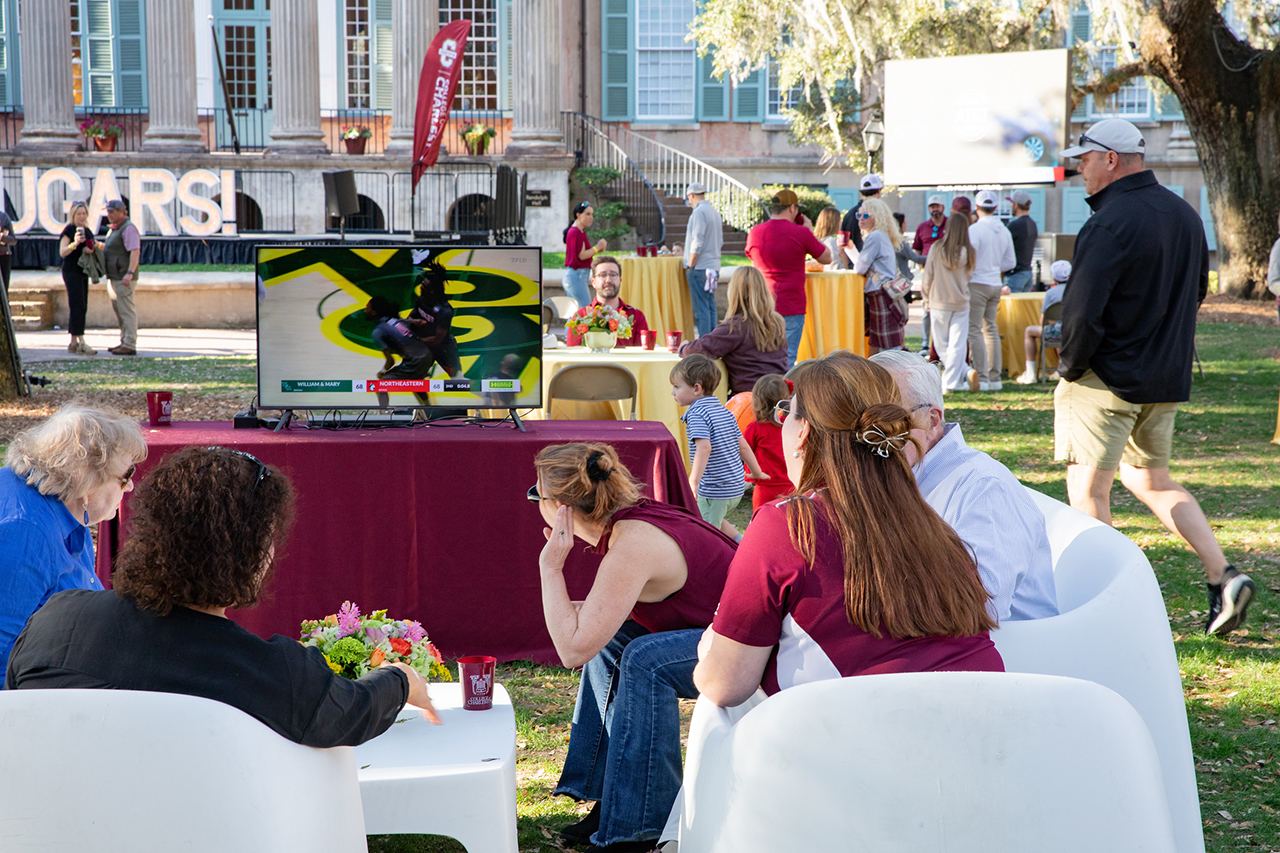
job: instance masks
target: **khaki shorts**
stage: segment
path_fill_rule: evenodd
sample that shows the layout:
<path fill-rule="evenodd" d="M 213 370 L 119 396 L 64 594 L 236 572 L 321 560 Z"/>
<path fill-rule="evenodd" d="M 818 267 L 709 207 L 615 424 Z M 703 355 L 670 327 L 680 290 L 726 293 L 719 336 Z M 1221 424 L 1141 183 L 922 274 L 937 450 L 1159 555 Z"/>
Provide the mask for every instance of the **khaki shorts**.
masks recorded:
<path fill-rule="evenodd" d="M 1178 403 L 1132 404 L 1116 396 L 1091 369 L 1075 382 L 1060 380 L 1055 392 L 1055 460 L 1084 465 L 1103 470 L 1115 470 L 1121 462 L 1132 466 L 1146 468 L 1168 468 Z"/>

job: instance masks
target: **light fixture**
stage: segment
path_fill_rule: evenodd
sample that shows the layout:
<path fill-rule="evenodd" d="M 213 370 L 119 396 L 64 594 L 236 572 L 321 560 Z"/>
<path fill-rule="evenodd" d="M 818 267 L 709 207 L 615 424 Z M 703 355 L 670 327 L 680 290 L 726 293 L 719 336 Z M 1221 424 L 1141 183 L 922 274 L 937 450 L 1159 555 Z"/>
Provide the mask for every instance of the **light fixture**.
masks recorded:
<path fill-rule="evenodd" d="M 865 150 L 868 154 L 872 154 L 878 151 L 882 146 L 884 135 L 884 127 L 877 113 L 873 114 L 871 119 L 864 127 L 862 131 L 862 136 Z"/>

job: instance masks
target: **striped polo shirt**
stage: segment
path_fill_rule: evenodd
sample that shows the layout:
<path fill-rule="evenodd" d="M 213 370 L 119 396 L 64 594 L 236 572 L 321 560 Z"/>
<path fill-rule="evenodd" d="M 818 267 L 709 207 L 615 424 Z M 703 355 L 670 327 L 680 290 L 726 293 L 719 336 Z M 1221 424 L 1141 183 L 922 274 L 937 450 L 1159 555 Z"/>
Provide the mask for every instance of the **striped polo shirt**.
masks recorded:
<path fill-rule="evenodd" d="M 705 396 L 694 401 L 680 419 L 685 422 L 689 456 L 692 463 L 696 448 L 695 439 L 709 439 L 711 447 L 710 457 L 698 488 L 698 497 L 710 499 L 731 499 L 741 497 L 745 489 L 744 472 L 739 443 L 741 432 L 734 417 L 716 396 Z"/>

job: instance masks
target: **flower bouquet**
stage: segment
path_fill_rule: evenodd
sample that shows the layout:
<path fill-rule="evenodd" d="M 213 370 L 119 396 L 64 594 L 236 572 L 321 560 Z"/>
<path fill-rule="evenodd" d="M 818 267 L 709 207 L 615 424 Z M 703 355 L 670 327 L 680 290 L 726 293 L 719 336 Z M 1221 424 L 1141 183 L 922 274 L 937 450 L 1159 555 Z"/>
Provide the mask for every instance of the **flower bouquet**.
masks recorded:
<path fill-rule="evenodd" d="M 631 318 L 622 312 L 605 305 L 596 303 L 589 306 L 569 321 L 578 335 L 582 336 L 584 343 L 594 351 L 606 351 L 614 346 L 617 338 L 631 338 L 633 328 Z"/>
<path fill-rule="evenodd" d="M 484 155 L 489 141 L 496 136 L 496 129 L 478 123 L 474 123 L 461 128 L 459 133 L 469 154 L 476 155 Z"/>
<path fill-rule="evenodd" d="M 342 125 L 340 132 L 341 138 L 345 140 L 362 139 L 372 138 L 372 131 L 368 126 L 362 125 Z"/>
<path fill-rule="evenodd" d="M 334 672 L 349 679 L 357 679 L 385 662 L 405 662 L 426 679 L 452 681 L 450 672 L 444 665 L 439 651 L 429 642 L 425 629 L 416 621 L 402 621 L 388 618 L 384 609 L 362 616 L 357 606 L 348 601 L 336 613 L 319 620 L 302 621 L 300 642 L 319 649 Z"/>

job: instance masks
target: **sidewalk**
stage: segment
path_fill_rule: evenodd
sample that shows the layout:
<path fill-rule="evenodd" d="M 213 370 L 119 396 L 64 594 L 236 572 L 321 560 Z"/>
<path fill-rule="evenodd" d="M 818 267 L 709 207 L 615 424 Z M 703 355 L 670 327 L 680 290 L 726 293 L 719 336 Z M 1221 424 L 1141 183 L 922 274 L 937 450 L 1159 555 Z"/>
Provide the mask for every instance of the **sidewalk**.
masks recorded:
<path fill-rule="evenodd" d="M 206 356 L 256 355 L 256 331 L 251 329 L 145 329 L 139 329 L 138 358 Z M 118 329 L 87 329 L 85 337 L 88 344 L 99 351 L 97 355 L 89 356 L 68 353 L 67 348 L 71 336 L 64 330 L 51 330 L 15 333 L 23 363 L 69 360 L 128 360 L 135 357 L 115 356 L 106 350 L 120 342 Z"/>

